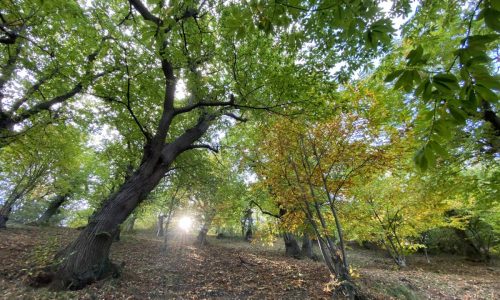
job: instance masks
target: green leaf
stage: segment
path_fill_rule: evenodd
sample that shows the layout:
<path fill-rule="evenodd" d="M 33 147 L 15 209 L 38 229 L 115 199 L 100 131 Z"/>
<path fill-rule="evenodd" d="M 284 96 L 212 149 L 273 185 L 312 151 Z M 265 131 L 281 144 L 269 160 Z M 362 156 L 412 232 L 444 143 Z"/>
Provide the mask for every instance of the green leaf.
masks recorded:
<path fill-rule="evenodd" d="M 436 88 L 441 92 L 446 94 L 459 89 L 458 81 L 456 77 L 452 74 L 448 73 L 442 73 L 435 75 L 433 78 L 433 83 Z"/>
<path fill-rule="evenodd" d="M 421 61 L 423 54 L 423 49 L 421 45 L 420 45 L 416 47 L 416 48 L 409 52 L 409 53 L 406 58 L 408 61 L 407 65 L 411 66 L 421 62 Z"/>
<path fill-rule="evenodd" d="M 474 79 L 476 79 L 476 83 L 485 87 L 491 89 L 495 90 L 500 91 L 500 76 L 491 76 L 488 74 L 484 76 L 478 76 Z"/>
<path fill-rule="evenodd" d="M 467 98 L 465 102 L 465 106 L 470 109 L 473 110 L 478 106 L 476 94 L 473 88 L 469 88 L 467 94 Z"/>
<path fill-rule="evenodd" d="M 484 86 L 479 84 L 477 84 L 474 88 L 481 98 L 491 103 L 495 103 L 498 99 L 498 96 L 493 92 L 491 90 Z"/>
<path fill-rule="evenodd" d="M 424 148 L 420 148 L 416 153 L 414 157 L 414 161 L 416 165 L 420 170 L 424 172 L 427 170 L 428 166 L 428 161 L 425 155 Z"/>
<path fill-rule="evenodd" d="M 387 82 L 391 82 L 398 77 L 405 71 L 403 70 L 397 70 L 387 75 L 384 81 Z"/>
<path fill-rule="evenodd" d="M 433 125 L 434 133 L 441 137 L 445 139 L 447 139 L 451 138 L 452 133 L 451 129 L 449 125 L 450 125 L 449 120 L 448 122 L 444 119 L 440 119 L 436 121 L 435 121 Z"/>
<path fill-rule="evenodd" d="M 415 95 L 417 96 L 422 95 L 422 97 L 425 103 L 426 103 L 431 99 L 432 95 L 432 85 L 429 78 L 427 78 L 419 85 L 415 91 Z"/>
<path fill-rule="evenodd" d="M 467 114 L 463 111 L 460 109 L 453 106 L 449 106 L 448 108 L 452 117 L 456 120 L 458 124 L 465 124 L 465 122 L 467 118 Z"/>
<path fill-rule="evenodd" d="M 482 11 L 484 11 L 484 17 L 486 26 L 487 26 L 493 30 L 500 32 L 500 11 L 490 8 L 486 8 Z"/>
<path fill-rule="evenodd" d="M 468 48 L 474 51 L 482 51 L 487 50 L 487 44 L 491 43 L 497 40 L 500 36 L 497 34 L 490 34 L 486 35 L 474 35 L 467 38 L 466 41 L 468 45 Z"/>
<path fill-rule="evenodd" d="M 427 164 L 427 168 L 435 164 L 435 155 L 432 148 L 427 144 L 423 149 L 425 160 L 426 158 Z"/>
<path fill-rule="evenodd" d="M 449 154 L 448 153 L 445 149 L 445 148 L 440 145 L 440 144 L 433 140 L 432 140 L 428 143 L 428 147 L 432 148 L 433 151 L 437 154 L 443 157 L 445 157 Z"/>

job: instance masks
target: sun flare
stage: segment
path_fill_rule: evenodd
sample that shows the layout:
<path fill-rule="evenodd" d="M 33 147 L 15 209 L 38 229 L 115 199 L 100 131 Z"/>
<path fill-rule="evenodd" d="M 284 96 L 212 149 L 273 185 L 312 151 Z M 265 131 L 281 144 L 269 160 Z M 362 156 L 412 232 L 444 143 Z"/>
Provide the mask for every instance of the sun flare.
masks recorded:
<path fill-rule="evenodd" d="M 178 223 L 178 227 L 185 232 L 187 232 L 191 229 L 193 221 L 191 217 L 187 216 L 183 216 L 179 221 Z"/>

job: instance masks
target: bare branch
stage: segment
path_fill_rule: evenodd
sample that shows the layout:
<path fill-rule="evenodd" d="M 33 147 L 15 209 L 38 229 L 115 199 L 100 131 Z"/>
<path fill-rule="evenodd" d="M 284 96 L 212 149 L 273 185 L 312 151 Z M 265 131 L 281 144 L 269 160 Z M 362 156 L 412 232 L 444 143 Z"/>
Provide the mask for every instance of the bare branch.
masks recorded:
<path fill-rule="evenodd" d="M 219 151 L 218 147 L 215 148 L 210 145 L 206 144 L 194 144 L 187 147 L 186 150 L 197 149 L 206 149 L 210 150 L 215 153 L 218 153 Z"/>
<path fill-rule="evenodd" d="M 252 201 L 251 199 L 250 204 L 255 204 L 260 211 L 264 214 L 271 216 L 278 219 L 281 219 L 281 216 L 264 210 L 258 203 L 253 200 Z"/>

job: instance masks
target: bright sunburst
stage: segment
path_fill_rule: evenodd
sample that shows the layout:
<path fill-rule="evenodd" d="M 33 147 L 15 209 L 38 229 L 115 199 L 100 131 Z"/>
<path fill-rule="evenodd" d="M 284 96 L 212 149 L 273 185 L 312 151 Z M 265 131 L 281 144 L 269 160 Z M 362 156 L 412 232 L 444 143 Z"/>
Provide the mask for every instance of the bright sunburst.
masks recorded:
<path fill-rule="evenodd" d="M 178 227 L 182 230 L 186 232 L 187 232 L 191 229 L 193 221 L 191 217 L 187 216 L 183 216 L 179 221 L 178 223 Z"/>

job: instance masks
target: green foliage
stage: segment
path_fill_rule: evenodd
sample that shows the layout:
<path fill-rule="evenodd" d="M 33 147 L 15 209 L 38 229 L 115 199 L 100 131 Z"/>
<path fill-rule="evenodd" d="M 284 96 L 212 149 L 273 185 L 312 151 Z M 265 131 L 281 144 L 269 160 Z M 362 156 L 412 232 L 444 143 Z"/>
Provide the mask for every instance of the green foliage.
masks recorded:
<path fill-rule="evenodd" d="M 402 89 L 407 93 L 414 92 L 410 97 L 422 102 L 418 105 L 419 116 L 416 121 L 423 129 L 420 134 L 423 146 L 415 155 L 415 163 L 423 171 L 434 165 L 436 156 L 445 156 L 444 147 L 461 128 L 466 130 L 467 121 L 475 121 L 484 117 L 485 112 L 491 104 L 495 109 L 497 104 L 500 81 L 491 57 L 494 52 L 498 50 L 498 34 L 492 32 L 497 14 L 493 18 L 494 4 L 490 1 L 480 1 L 475 4 L 463 4 L 457 3 L 448 5 L 441 2 L 422 4 L 416 11 L 416 15 L 405 27 L 400 51 L 407 52 L 406 62 L 385 77 L 386 82 L 394 82 L 394 89 Z M 435 20 L 429 24 L 419 23 L 437 11 L 445 12 L 440 16 L 435 16 Z M 446 32 L 437 26 L 446 24 Z M 394 61 L 395 57 L 388 56 L 388 61 Z M 461 15 L 468 16 L 465 20 L 461 20 Z M 442 46 L 436 49 L 436 43 Z M 463 36 L 459 41 L 456 36 Z"/>

